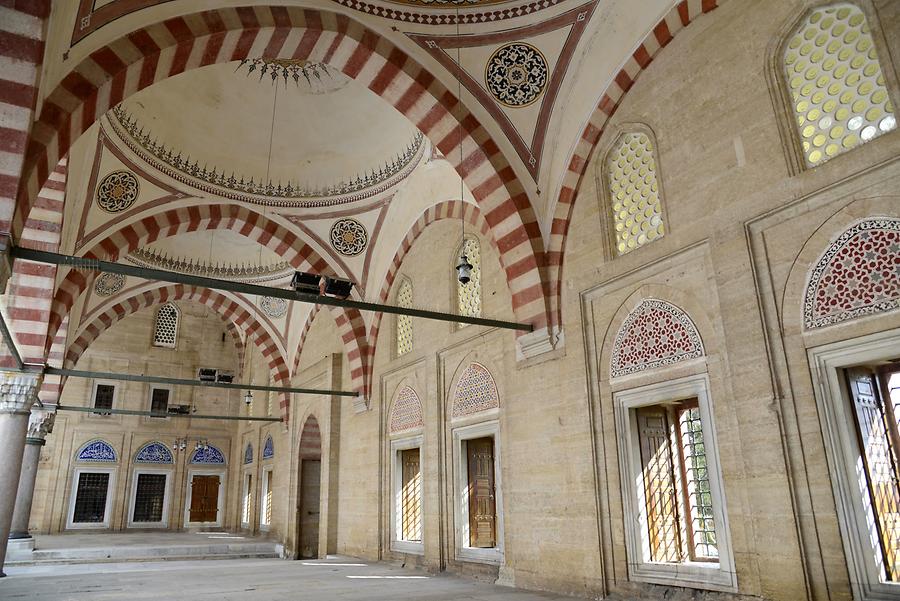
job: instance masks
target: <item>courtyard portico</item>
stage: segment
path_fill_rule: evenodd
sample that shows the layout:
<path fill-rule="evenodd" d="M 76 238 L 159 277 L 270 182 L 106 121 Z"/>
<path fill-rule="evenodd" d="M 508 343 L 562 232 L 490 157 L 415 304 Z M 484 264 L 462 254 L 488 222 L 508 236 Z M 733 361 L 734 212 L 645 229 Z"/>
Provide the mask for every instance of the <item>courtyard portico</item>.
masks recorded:
<path fill-rule="evenodd" d="M 6 0 L 0 2 L 0 543 L 0 598 L 83 596 L 278 599 L 302 591 L 314 598 L 537 599 L 539 594 L 631 601 L 883 601 L 900 598 L 900 42 L 899 0 Z"/>

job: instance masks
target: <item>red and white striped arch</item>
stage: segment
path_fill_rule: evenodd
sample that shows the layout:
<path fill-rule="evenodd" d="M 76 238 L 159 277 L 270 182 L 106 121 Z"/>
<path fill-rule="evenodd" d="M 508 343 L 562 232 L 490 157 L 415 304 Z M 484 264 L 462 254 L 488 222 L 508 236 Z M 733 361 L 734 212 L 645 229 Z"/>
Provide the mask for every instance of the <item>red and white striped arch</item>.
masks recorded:
<path fill-rule="evenodd" d="M 325 274 L 334 273 L 326 261 L 314 250 L 288 229 L 245 206 L 237 205 L 213 204 L 177 208 L 150 215 L 124 227 L 91 247 L 83 256 L 113 261 L 145 244 L 180 234 L 203 230 L 226 229 L 244 236 L 268 248 L 296 269 Z M 53 303 L 49 330 L 52 335 L 91 281 L 87 274 L 77 270 L 70 270 L 57 289 Z"/>
<path fill-rule="evenodd" d="M 540 328 L 548 324 L 548 302 L 542 282 L 543 244 L 535 215 L 526 193 L 499 148 L 475 117 L 432 75 L 389 41 L 344 15 L 296 7 L 260 6 L 216 9 L 173 18 L 137 30 L 98 49 L 72 69 L 46 97 L 40 117 L 33 127 L 25 166 L 26 184 L 20 188 L 14 226 L 18 231 L 50 169 L 82 133 L 105 112 L 130 95 L 168 77 L 201 66 L 253 57 L 286 57 L 325 62 L 372 90 L 410 119 L 454 165 L 474 195 L 498 245 L 512 295 L 516 318 Z"/>
<path fill-rule="evenodd" d="M 490 230 L 488 225 L 477 206 L 460 200 L 442 201 L 428 208 L 416 221 L 411 227 L 401 242 L 395 254 L 379 295 L 379 302 L 386 303 L 393 285 L 403 261 L 417 239 L 430 224 L 444 219 L 462 219 L 476 229 L 482 237 L 488 239 L 496 247 L 494 240 L 490 236 Z M 369 349 L 371 356 L 368 361 L 369 374 L 367 379 L 371 380 L 374 367 L 374 356 L 383 315 L 377 312 L 373 319 L 369 334 Z"/>
<path fill-rule="evenodd" d="M 360 312 L 355 309 L 348 309 L 337 307 L 329 307 L 331 315 L 334 319 L 346 353 L 351 374 L 351 388 L 365 398 L 367 403 L 371 392 L 371 369 L 370 364 L 371 354 L 368 350 L 370 346 L 365 334 L 365 327 Z M 300 358 L 311 327 L 322 306 L 316 304 L 307 316 L 300 334 L 293 363 L 292 375 L 296 376 L 299 370 Z"/>
<path fill-rule="evenodd" d="M 96 316 L 90 323 L 83 326 L 78 337 L 68 346 L 63 367 L 72 368 L 94 340 L 118 321 L 140 310 L 152 308 L 170 301 L 184 300 L 201 303 L 210 308 L 242 330 L 249 340 L 253 340 L 266 360 L 274 381 L 279 385 L 290 386 L 290 379 L 284 354 L 274 338 L 252 314 L 237 302 L 218 292 L 209 289 L 175 284 L 140 292 L 117 302 Z M 280 393 L 280 406 L 283 420 L 288 420 L 290 399 L 288 393 Z"/>
<path fill-rule="evenodd" d="M 17 259 L 13 265 L 12 273 L 7 290 L 7 311 L 19 352 L 26 363 L 44 364 L 53 341 L 54 334 L 48 332 L 57 266 Z M 43 187 L 18 242 L 25 247 L 56 252 L 60 243 L 67 176 L 66 158 L 63 158 Z M 15 362 L 5 351 L 0 354 L 0 365 L 10 367 Z"/>
<path fill-rule="evenodd" d="M 547 256 L 549 299 L 552 321 L 561 327 L 561 298 L 563 261 L 568 231 L 575 200 L 588 165 L 608 121 L 613 115 L 640 74 L 646 70 L 658 53 L 671 42 L 674 36 L 699 17 L 713 10 L 727 0 L 681 0 L 656 25 L 637 48 L 603 93 L 575 147 L 563 178 L 561 190 L 554 210 Z"/>

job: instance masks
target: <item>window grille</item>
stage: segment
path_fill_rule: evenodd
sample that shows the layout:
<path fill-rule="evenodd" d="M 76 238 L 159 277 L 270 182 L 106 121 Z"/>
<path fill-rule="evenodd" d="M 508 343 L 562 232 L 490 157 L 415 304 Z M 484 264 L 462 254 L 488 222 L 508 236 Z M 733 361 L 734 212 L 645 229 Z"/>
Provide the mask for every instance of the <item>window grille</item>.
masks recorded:
<path fill-rule="evenodd" d="M 396 315 L 396 336 L 397 356 L 403 355 L 411 351 L 413 346 L 413 340 L 412 317 L 408 315 Z M 405 278 L 400 285 L 397 294 L 397 305 L 406 308 L 412 308 L 413 304 L 413 290 L 411 282 Z"/>
<path fill-rule="evenodd" d="M 177 307 L 171 303 L 166 303 L 160 307 L 157 313 L 154 332 L 153 345 L 159 347 L 174 348 L 176 344 L 179 315 Z"/>
<path fill-rule="evenodd" d="M 789 39 L 783 55 L 783 67 L 791 98 L 793 111 L 807 166 L 814 166 L 896 128 L 896 120 L 875 45 L 865 16 L 859 8 L 850 4 L 840 3 L 814 10 L 807 16 Z"/>
<path fill-rule="evenodd" d="M 647 134 L 640 132 L 630 132 L 622 135 L 610 153 L 607 162 L 608 184 L 614 222 L 615 248 L 619 255 L 623 255 L 665 234 L 653 144 Z"/>
<path fill-rule="evenodd" d="M 457 300 L 459 314 L 468 316 L 481 317 L 481 271 L 480 248 L 478 240 L 472 237 L 466 237 L 455 258 L 458 262 L 460 256 L 464 254 L 472 266 L 470 281 L 466 284 L 460 283 L 457 279 Z M 459 329 L 469 324 L 459 323 Z"/>
<path fill-rule="evenodd" d="M 132 521 L 136 523 L 141 522 L 162 523 L 166 480 L 166 474 L 156 474 L 142 473 L 138 474 L 135 492 L 135 501 Z"/>
<path fill-rule="evenodd" d="M 636 409 L 644 492 L 644 507 L 647 529 L 646 536 L 651 561 L 663 563 L 682 563 L 688 561 L 719 562 L 712 499 L 700 414 L 696 401 L 688 401 L 677 405 L 658 405 Z"/>
<path fill-rule="evenodd" d="M 105 513 L 108 487 L 110 474 L 97 472 L 80 472 L 76 494 L 76 498 L 72 522 L 77 523 L 103 523 L 105 519 Z"/>
<path fill-rule="evenodd" d="M 252 495 L 253 488 L 252 487 L 252 475 L 246 475 L 244 493 L 242 503 L 242 523 L 249 523 L 250 519 Z"/>
<path fill-rule="evenodd" d="M 97 384 L 95 388 L 94 401 L 94 408 L 99 409 L 112 409 L 115 392 L 115 386 L 107 384 Z M 111 415 L 111 413 L 98 410 L 97 415 Z"/>

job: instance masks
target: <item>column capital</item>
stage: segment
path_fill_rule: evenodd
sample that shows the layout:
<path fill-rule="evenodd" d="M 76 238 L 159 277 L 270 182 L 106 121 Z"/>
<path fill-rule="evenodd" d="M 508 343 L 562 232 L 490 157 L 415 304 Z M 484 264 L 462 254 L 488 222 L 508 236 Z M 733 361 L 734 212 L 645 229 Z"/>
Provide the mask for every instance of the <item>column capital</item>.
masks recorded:
<path fill-rule="evenodd" d="M 28 413 L 37 398 L 43 374 L 0 371 L 0 412 L 15 413 Z"/>
<path fill-rule="evenodd" d="M 33 407 L 30 414 L 26 439 L 26 444 L 34 444 L 43 445 L 47 434 L 51 433 L 55 422 L 56 411 L 55 407 Z"/>

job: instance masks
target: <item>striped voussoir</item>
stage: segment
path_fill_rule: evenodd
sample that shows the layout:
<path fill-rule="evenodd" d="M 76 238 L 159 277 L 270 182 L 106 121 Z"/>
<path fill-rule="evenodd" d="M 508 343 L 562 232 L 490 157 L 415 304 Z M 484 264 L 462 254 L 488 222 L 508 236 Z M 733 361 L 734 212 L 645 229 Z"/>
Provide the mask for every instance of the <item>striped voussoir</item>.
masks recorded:
<path fill-rule="evenodd" d="M 386 39 L 345 15 L 296 7 L 260 6 L 220 8 L 169 19 L 137 30 L 91 53 L 68 73 L 44 101 L 40 117 L 33 126 L 25 168 L 26 185 L 20 187 L 15 225 L 29 212 L 37 191 L 49 175 L 48 166 L 64 155 L 73 142 L 104 113 L 130 95 L 158 81 L 194 68 L 251 57 L 294 58 L 327 63 L 373 91 L 403 114 L 424 133 L 461 174 L 478 203 L 496 241 L 513 296 L 516 318 L 542 328 L 547 324 L 548 308 L 541 277 L 543 244 L 536 218 L 526 193 L 506 158 L 479 122 L 439 80 Z"/>
<path fill-rule="evenodd" d="M 552 316 L 556 324 L 561 326 L 561 282 L 566 239 L 575 201 L 585 172 L 606 125 L 640 74 L 648 67 L 659 52 L 673 40 L 674 36 L 703 14 L 710 12 L 726 0 L 682 0 L 673 7 L 648 34 L 603 93 L 600 100 L 576 145 L 564 175 L 561 189 L 554 211 L 547 256 L 549 289 L 548 293 Z"/>
<path fill-rule="evenodd" d="M 152 242 L 183 233 L 204 230 L 227 229 L 257 242 L 271 250 L 294 268 L 315 273 L 330 274 L 334 273 L 326 261 L 313 249 L 287 228 L 245 206 L 225 204 L 213 204 L 177 208 L 150 215 L 124 227 L 93 246 L 90 250 L 84 253 L 85 257 L 114 261 L 141 246 Z M 85 291 L 92 281 L 88 273 L 77 270 L 69 270 L 57 289 L 53 302 L 49 329 L 51 336 L 80 296 Z"/>
<path fill-rule="evenodd" d="M 304 325 L 300 335 L 294 358 L 292 372 L 291 370 L 292 376 L 296 376 L 299 370 L 300 358 L 309 332 L 315 319 L 317 316 L 321 307 L 320 305 L 314 305 L 308 314 L 304 323 Z"/>
<path fill-rule="evenodd" d="M 329 307 L 331 313 L 334 319 L 346 353 L 350 370 L 352 390 L 363 396 L 367 404 L 370 397 L 371 384 L 368 378 L 369 372 L 368 367 L 370 357 L 365 325 L 362 315 L 359 310 L 351 308 Z"/>
<path fill-rule="evenodd" d="M 21 357 L 26 363 L 44 364 L 56 333 L 49 334 L 49 326 L 57 266 L 17 259 L 14 263 L 7 293 L 7 308 L 11 330 L 14 334 Z M 62 159 L 42 189 L 19 240 L 20 246 L 55 252 L 59 249 L 67 173 L 66 168 L 66 159 Z M 12 358 L 4 353 L 0 360 L 0 364 L 8 367 L 12 365 Z"/>
<path fill-rule="evenodd" d="M 50 404 L 57 404 L 59 400 L 65 381 L 64 377 L 56 375 L 45 374 L 39 392 L 39 398 L 43 403 Z M 68 317 L 58 330 L 50 348 L 46 361 L 47 365 L 58 368 L 62 367 L 67 339 Z"/>
<path fill-rule="evenodd" d="M 429 225 L 437 221 L 448 219 L 462 219 L 476 230 L 483 239 L 489 240 L 496 249 L 496 243 L 490 235 L 490 228 L 476 205 L 457 200 L 441 202 L 430 207 L 416 220 L 402 240 L 395 254 L 379 295 L 379 302 L 386 303 L 392 287 L 403 261 L 417 239 Z M 384 314 L 376 313 L 373 318 L 369 333 L 369 343 L 368 348 L 370 355 L 367 362 L 367 381 L 371 382 L 374 369 L 374 360 L 380 328 Z"/>
<path fill-rule="evenodd" d="M 290 386 L 290 379 L 284 354 L 271 334 L 249 311 L 234 300 L 211 289 L 175 284 L 140 292 L 117 302 L 99 314 L 89 323 L 82 326 L 76 339 L 70 344 L 65 356 L 64 367 L 72 368 L 94 340 L 110 327 L 128 315 L 172 301 L 182 300 L 197 302 L 208 307 L 243 331 L 248 338 L 253 340 L 267 363 L 274 382 L 278 385 Z M 283 420 L 288 420 L 290 399 L 288 393 L 280 393 L 279 402 Z"/>
<path fill-rule="evenodd" d="M 30 2 L 0 2 L 0 152 L 3 156 L 0 166 L 0 232 L 11 232 L 18 192 L 23 174 L 29 131 L 33 118 L 38 89 L 37 84 L 44 52 L 44 24 L 50 10 L 50 0 L 34 0 Z M 24 218 L 16 233 L 21 234 L 25 224 Z M 42 186 L 36 186 L 35 191 L 39 190 Z M 14 239 L 18 240 L 22 237 L 17 235 Z"/>

